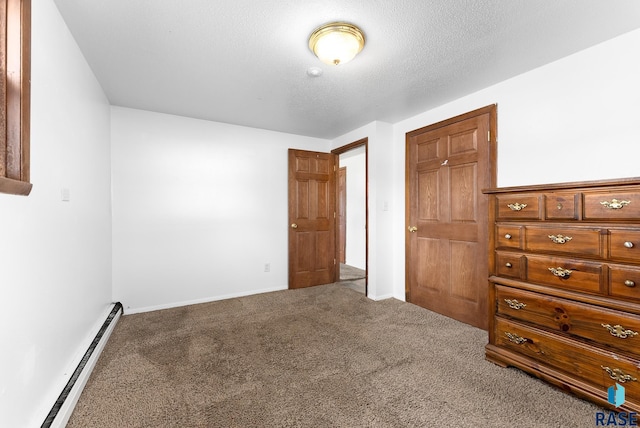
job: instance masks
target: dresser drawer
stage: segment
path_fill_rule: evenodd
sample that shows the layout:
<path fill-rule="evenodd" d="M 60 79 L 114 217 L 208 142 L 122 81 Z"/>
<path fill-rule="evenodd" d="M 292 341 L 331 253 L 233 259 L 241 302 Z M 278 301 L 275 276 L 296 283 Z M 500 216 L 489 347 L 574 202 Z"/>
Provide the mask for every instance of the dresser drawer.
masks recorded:
<path fill-rule="evenodd" d="M 601 263 L 581 261 L 556 257 L 551 257 L 527 255 L 527 279 L 532 282 L 554 286 L 560 288 L 591 293 L 599 293 L 604 294 L 603 279 L 603 267 Z"/>
<path fill-rule="evenodd" d="M 640 191 L 635 191 L 631 192 L 620 192 L 584 193 L 584 214 L 583 219 L 588 220 L 628 219 L 633 219 L 637 220 L 640 216 Z"/>
<path fill-rule="evenodd" d="M 609 229 L 610 239 L 609 249 L 610 253 L 610 258 L 616 260 L 631 261 L 640 262 L 640 231 L 620 228 L 620 229 Z"/>
<path fill-rule="evenodd" d="M 601 257 L 603 256 L 603 244 L 602 229 L 596 228 L 580 228 L 561 225 L 555 225 L 551 227 L 527 226 L 525 229 L 525 247 L 528 251 L 539 252 L 546 252 L 567 253 L 578 256 L 583 255 Z"/>
<path fill-rule="evenodd" d="M 496 225 L 496 244 L 498 248 L 516 248 L 520 249 L 524 247 L 522 247 L 522 241 L 524 237 L 523 228 L 522 226 L 504 225 Z"/>
<path fill-rule="evenodd" d="M 618 297 L 640 300 L 640 267 L 633 267 L 621 265 L 609 265 L 609 294 Z"/>
<path fill-rule="evenodd" d="M 520 279 L 524 277 L 524 270 L 525 257 L 521 254 L 497 252 L 496 255 L 496 272 L 498 276 L 516 278 Z"/>
<path fill-rule="evenodd" d="M 527 356 L 548 366 L 564 371 L 572 377 L 582 380 L 602 390 L 605 397 L 608 388 L 617 382 L 624 385 L 627 400 L 637 402 L 640 398 L 640 361 L 587 345 L 574 340 L 503 319 L 496 318 L 496 339 L 497 345 Z"/>
<path fill-rule="evenodd" d="M 524 194 L 520 195 L 500 195 L 496 196 L 497 206 L 497 215 L 498 219 L 540 219 L 540 203 L 541 195 L 533 194 Z"/>
<path fill-rule="evenodd" d="M 496 285 L 497 312 L 503 315 L 585 339 L 633 354 L 640 348 L 640 316 L 630 314 L 564 299 L 503 286 Z"/>
<path fill-rule="evenodd" d="M 572 193 L 558 193 L 545 195 L 545 216 L 547 219 L 558 220 L 577 220 L 579 211 L 578 206 L 579 194 L 571 192 Z"/>

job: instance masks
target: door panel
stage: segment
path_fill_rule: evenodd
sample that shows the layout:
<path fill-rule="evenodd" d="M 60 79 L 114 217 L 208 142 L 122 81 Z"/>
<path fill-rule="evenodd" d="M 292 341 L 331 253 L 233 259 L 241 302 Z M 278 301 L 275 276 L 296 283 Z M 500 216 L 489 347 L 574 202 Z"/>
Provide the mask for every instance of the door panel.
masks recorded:
<path fill-rule="evenodd" d="M 299 180 L 295 182 L 296 189 L 296 193 L 297 197 L 296 202 L 296 216 L 298 220 L 304 219 L 308 219 L 310 215 L 309 210 L 310 185 L 309 181 L 303 180 Z"/>
<path fill-rule="evenodd" d="M 418 185 L 420 198 L 418 199 L 419 213 L 419 218 L 425 221 L 438 221 L 440 212 L 438 194 L 439 196 L 439 187 L 438 183 L 440 182 L 438 171 L 428 171 L 418 174 Z"/>
<path fill-rule="evenodd" d="M 478 250 L 478 244 L 473 242 L 461 241 L 451 241 L 451 252 L 450 256 L 451 264 L 451 271 L 450 290 L 452 295 L 458 298 L 463 299 L 472 303 L 478 301 L 478 292 L 481 287 L 469 287 L 467 284 L 474 282 L 476 274 L 475 263 L 468 264 L 468 260 L 473 260 Z"/>
<path fill-rule="evenodd" d="M 407 301 L 478 327 L 486 329 L 488 324 L 487 300 L 488 246 L 488 213 L 487 198 L 480 190 L 495 185 L 495 147 L 490 146 L 488 133 L 494 120 L 495 105 L 407 134 L 407 225 L 410 229 L 406 231 L 407 243 Z"/>
<path fill-rule="evenodd" d="M 306 272 L 310 272 L 313 267 L 313 261 L 312 252 L 307 252 L 301 251 L 296 253 L 296 265 L 299 273 Z M 308 232 L 298 232 L 295 237 L 296 241 L 296 246 L 299 248 L 311 248 L 314 244 L 313 235 Z"/>
<path fill-rule="evenodd" d="M 439 239 L 432 239 L 427 238 L 418 240 L 417 252 L 423 255 L 424 259 L 422 263 L 418 264 L 417 271 L 416 286 L 425 289 L 430 289 L 430 292 L 436 294 L 441 292 L 441 284 L 443 284 L 443 277 L 445 274 L 438 262 L 441 258 L 441 245 Z"/>
<path fill-rule="evenodd" d="M 451 222 L 478 222 L 477 212 L 476 189 L 478 188 L 476 179 L 477 175 L 477 171 L 476 164 L 466 164 L 456 167 L 450 167 L 450 177 L 451 185 L 449 191 L 455 190 L 458 194 L 450 195 L 449 199 L 451 202 Z"/>
<path fill-rule="evenodd" d="M 335 281 L 336 272 L 335 237 L 335 172 L 336 156 L 329 153 L 314 152 L 289 149 L 289 288 L 298 288 L 330 283 Z"/>
<path fill-rule="evenodd" d="M 474 155 L 476 154 L 478 149 L 477 140 L 477 129 L 466 129 L 456 134 L 452 134 L 449 136 L 450 140 L 450 154 L 457 154 L 470 153 Z"/>

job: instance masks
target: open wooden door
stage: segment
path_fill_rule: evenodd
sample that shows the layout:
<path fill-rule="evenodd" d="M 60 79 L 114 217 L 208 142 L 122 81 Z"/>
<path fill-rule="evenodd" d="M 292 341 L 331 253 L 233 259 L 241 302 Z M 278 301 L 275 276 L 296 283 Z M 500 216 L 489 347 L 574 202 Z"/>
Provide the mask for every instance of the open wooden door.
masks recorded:
<path fill-rule="evenodd" d="M 289 200 L 288 204 L 289 216 L 289 288 L 300 288 L 336 282 L 336 197 L 335 170 L 338 158 L 335 154 L 289 149 L 288 166 L 289 170 L 288 189 Z"/>

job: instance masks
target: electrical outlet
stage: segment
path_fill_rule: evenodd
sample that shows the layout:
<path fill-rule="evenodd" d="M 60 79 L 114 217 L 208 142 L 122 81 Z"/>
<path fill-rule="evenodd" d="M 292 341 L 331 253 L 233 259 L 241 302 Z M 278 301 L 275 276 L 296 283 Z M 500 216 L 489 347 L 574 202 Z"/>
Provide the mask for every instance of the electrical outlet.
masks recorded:
<path fill-rule="evenodd" d="M 270 272 L 270 263 L 266 263 L 264 266 L 264 272 Z"/>

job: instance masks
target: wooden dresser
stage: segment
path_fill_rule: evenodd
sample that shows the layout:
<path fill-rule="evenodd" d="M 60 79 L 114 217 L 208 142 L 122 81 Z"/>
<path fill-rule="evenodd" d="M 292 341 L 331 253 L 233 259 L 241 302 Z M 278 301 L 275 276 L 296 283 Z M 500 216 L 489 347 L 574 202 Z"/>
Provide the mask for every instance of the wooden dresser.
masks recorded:
<path fill-rule="evenodd" d="M 490 223 L 494 224 L 490 240 L 490 306 L 489 342 L 486 348 L 486 359 L 503 366 L 514 366 L 563 389 L 607 408 L 616 408 L 608 402 L 608 389 L 617 383 L 625 388 L 626 402 L 616 410 L 640 412 L 640 178 L 629 179 L 489 189 L 483 192 L 490 195 Z"/>

